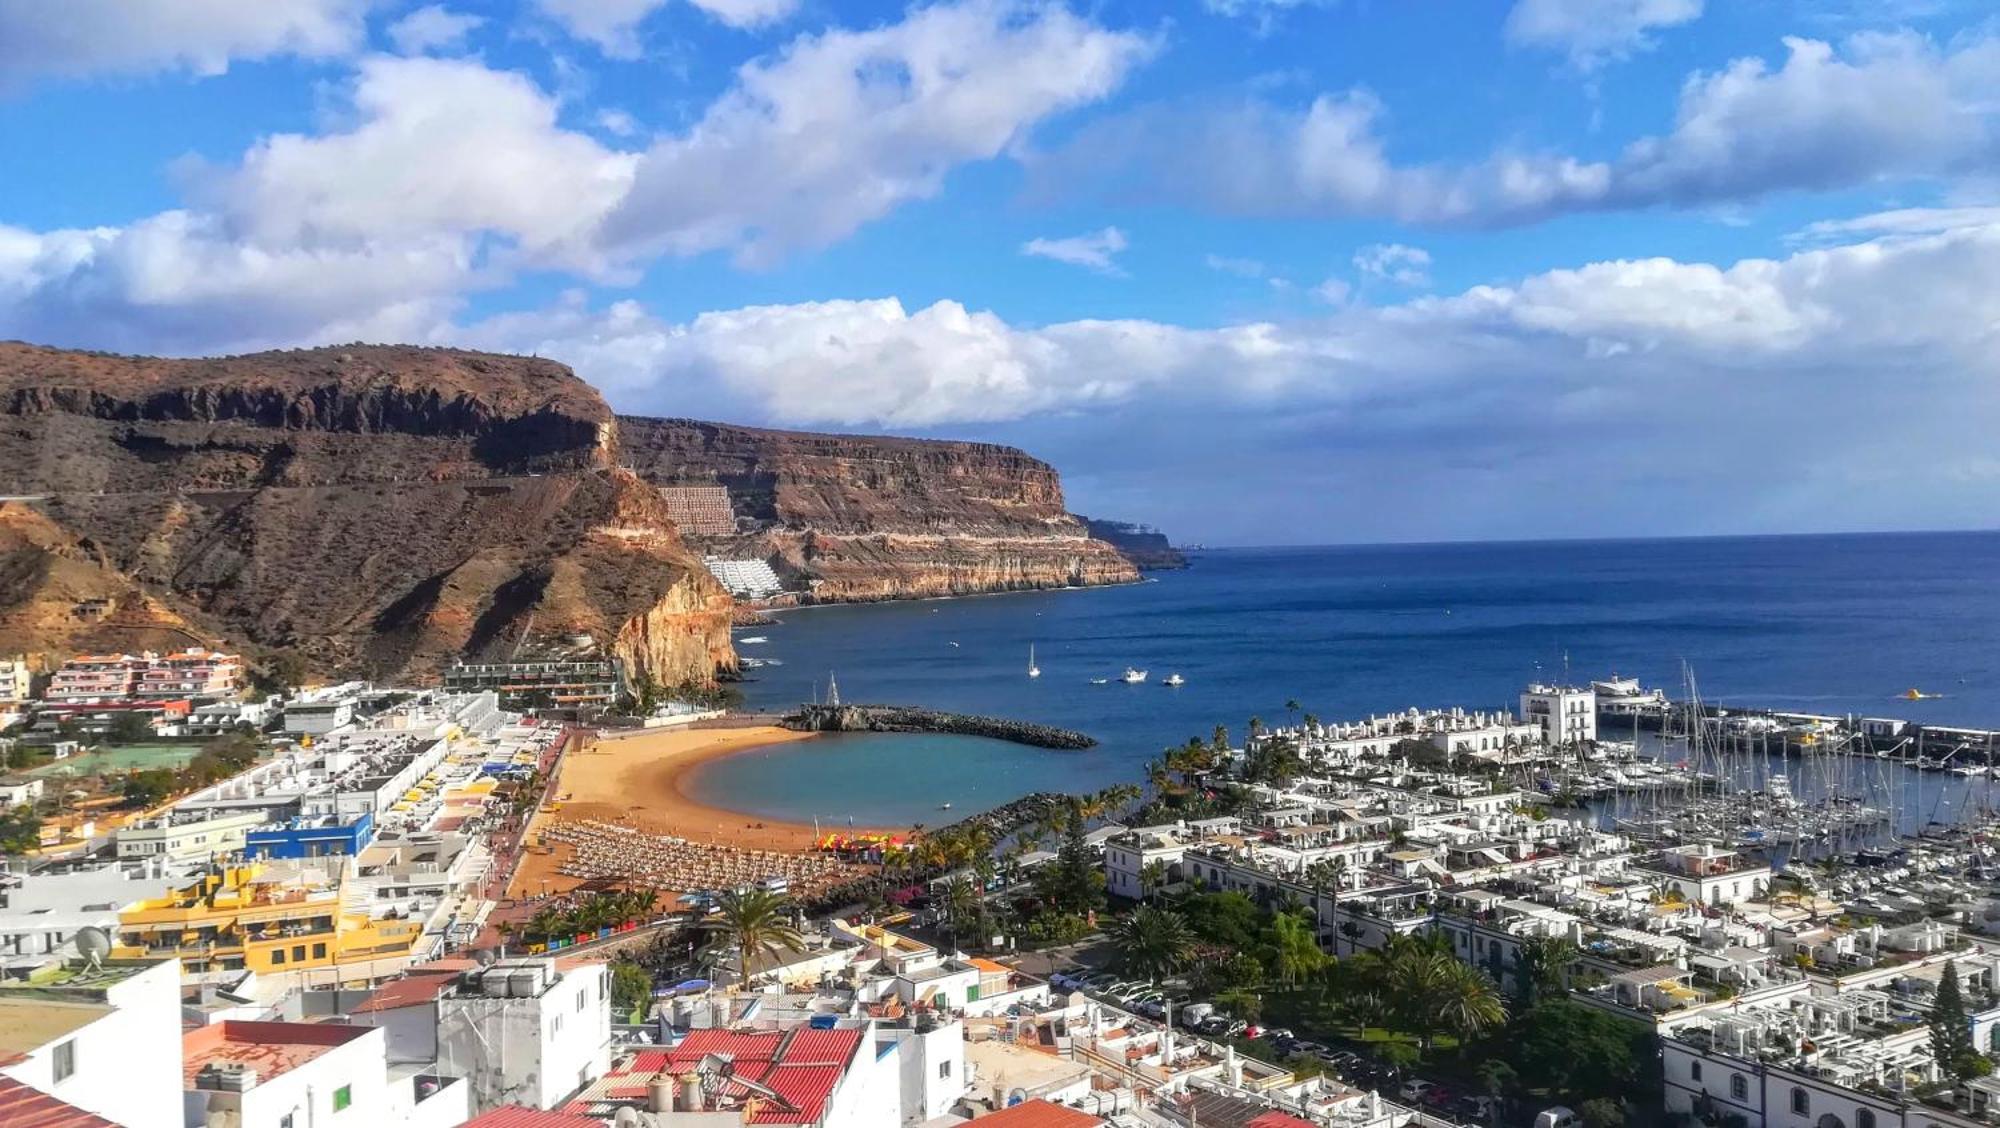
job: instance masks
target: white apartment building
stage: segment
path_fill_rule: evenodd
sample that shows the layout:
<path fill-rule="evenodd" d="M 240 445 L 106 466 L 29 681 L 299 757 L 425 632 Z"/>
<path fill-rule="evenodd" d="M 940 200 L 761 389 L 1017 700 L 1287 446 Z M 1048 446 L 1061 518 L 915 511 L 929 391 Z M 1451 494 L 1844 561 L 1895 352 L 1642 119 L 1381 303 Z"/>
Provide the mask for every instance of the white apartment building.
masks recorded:
<path fill-rule="evenodd" d="M 1669 849 L 1642 860 L 1633 861 L 1628 868 L 1634 876 L 1678 893 L 1682 899 L 1696 904 L 1715 905 L 1731 904 L 1759 896 L 1773 875 L 1769 864 L 1753 862 L 1731 850 L 1709 844 L 1693 844 Z"/>
<path fill-rule="evenodd" d="M 0 707 L 30 701 L 32 694 L 32 678 L 31 669 L 23 656 L 0 657 Z"/>
<path fill-rule="evenodd" d="M 199 808 L 194 810 L 171 810 L 152 817 L 134 821 L 114 831 L 113 840 L 117 856 L 123 859 L 163 858 L 176 862 L 201 861 L 219 854 L 239 853 L 244 850 L 248 832 L 267 822 L 268 814 L 264 809 L 244 810 Z"/>
<path fill-rule="evenodd" d="M 482 1111 L 507 1102 L 548 1110 L 604 1074 L 610 1066 L 611 1011 L 609 971 L 605 964 L 580 962 L 563 966 L 551 959 L 504 960 L 463 976 L 437 996 L 435 1032 L 438 1072 L 468 1080 L 475 1109 Z"/>
<path fill-rule="evenodd" d="M 119 909 L 133 902 L 163 895 L 177 882 L 160 860 L 146 862 L 22 875 L 0 889 L 0 967 L 17 970 L 41 967 L 56 957 L 76 955 L 71 946 L 79 929 L 95 926 L 116 934 Z"/>
<path fill-rule="evenodd" d="M 1541 725 L 1544 741 L 1553 746 L 1569 746 L 1596 740 L 1596 695 L 1592 689 L 1557 685 L 1531 684 L 1520 694 L 1520 709 L 1523 720 Z"/>
<path fill-rule="evenodd" d="M 107 965 L 93 970 L 78 962 L 45 965 L 28 978 L 0 980 L 0 1074 L 127 1128 L 183 1128 L 179 961 L 175 960 Z"/>

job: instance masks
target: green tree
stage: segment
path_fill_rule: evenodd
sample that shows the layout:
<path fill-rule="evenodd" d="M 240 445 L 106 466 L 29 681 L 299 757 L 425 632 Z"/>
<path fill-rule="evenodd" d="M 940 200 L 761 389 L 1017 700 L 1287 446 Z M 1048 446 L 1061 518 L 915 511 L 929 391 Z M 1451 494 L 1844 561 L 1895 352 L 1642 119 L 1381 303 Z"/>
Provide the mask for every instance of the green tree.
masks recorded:
<path fill-rule="evenodd" d="M 711 937 L 703 952 L 704 961 L 712 967 L 729 954 L 737 957 L 740 983 L 747 985 L 754 976 L 758 958 L 778 952 L 798 952 L 804 949 L 804 938 L 789 921 L 789 899 L 768 890 L 752 888 L 724 893 L 717 899 L 717 912 L 700 926 Z"/>
<path fill-rule="evenodd" d="M 152 807 L 176 791 L 176 773 L 170 769 L 155 768 L 133 772 L 126 777 L 122 790 L 123 798 L 128 805 L 140 807 Z"/>
<path fill-rule="evenodd" d="M 21 805 L 0 813 L 0 854 L 21 854 L 39 846 L 42 820 L 29 806 Z"/>
<path fill-rule="evenodd" d="M 1149 982 L 1156 983 L 1180 970 L 1194 956 L 1195 938 L 1184 917 L 1171 910 L 1142 906 L 1117 923 L 1111 932 L 1120 965 L 1127 973 L 1144 976 Z"/>
<path fill-rule="evenodd" d="M 1142 866 L 1139 878 L 1143 900 L 1151 901 L 1158 892 L 1169 882 L 1169 865 L 1162 859 L 1156 859 Z"/>
<path fill-rule="evenodd" d="M 647 1011 L 650 1007 L 653 979 L 640 964 L 627 960 L 621 960 L 611 964 L 611 983 L 612 1007 L 618 1021 L 636 1023 L 645 1021 Z"/>
<path fill-rule="evenodd" d="M 1929 1031 L 1933 1060 L 1961 1083 L 1990 1071 L 1990 1066 L 1978 1054 L 1973 1041 L 1971 1024 L 1967 1014 L 1955 961 L 1947 961 L 1935 993 L 1929 1018 Z"/>
<path fill-rule="evenodd" d="M 1518 1017 L 1508 1030 L 1509 1058 L 1526 1086 L 1561 1093 L 1578 1100 L 1599 1096 L 1613 1096 L 1626 1091 L 1642 1091 L 1646 1069 L 1656 1058 L 1650 1027 L 1563 999 L 1542 1001 Z"/>
<path fill-rule="evenodd" d="M 107 735 L 108 742 L 119 744 L 131 744 L 142 743 L 155 736 L 151 718 L 141 712 L 128 710 L 117 713 L 111 720 Z"/>
<path fill-rule="evenodd" d="M 1329 959 L 1318 944 L 1315 927 L 1304 913 L 1278 912 L 1272 917 L 1269 929 L 1274 970 L 1279 981 L 1285 985 L 1295 987 L 1320 970 Z"/>
<path fill-rule="evenodd" d="M 1512 965 L 1515 993 L 1518 1004 L 1523 1007 L 1531 1006 L 1538 998 L 1558 996 L 1566 989 L 1569 970 L 1580 955 L 1575 944 L 1565 936 L 1543 936 L 1526 939 L 1517 948 Z"/>
<path fill-rule="evenodd" d="M 1621 1100 L 1609 1097 L 1598 1097 L 1582 1102 L 1577 1111 L 1587 1128 L 1623 1128 L 1626 1122 L 1625 1108 Z"/>
<path fill-rule="evenodd" d="M 1256 948 L 1260 944 L 1261 914 L 1253 900 L 1243 893 L 1231 891 L 1193 895 L 1179 900 L 1179 907 L 1198 936 L 1219 946 L 1242 952 Z"/>

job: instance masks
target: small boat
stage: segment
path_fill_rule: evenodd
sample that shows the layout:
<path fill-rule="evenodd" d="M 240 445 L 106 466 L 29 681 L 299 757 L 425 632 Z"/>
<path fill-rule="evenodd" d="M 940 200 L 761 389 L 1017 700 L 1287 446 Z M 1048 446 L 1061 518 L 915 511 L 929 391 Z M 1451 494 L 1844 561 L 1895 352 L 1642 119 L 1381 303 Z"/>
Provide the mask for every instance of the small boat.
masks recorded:
<path fill-rule="evenodd" d="M 1185 680 L 1179 673 L 1172 673 L 1163 680 L 1162 684 L 1169 687 L 1178 687 L 1185 684 Z"/>
<path fill-rule="evenodd" d="M 947 644 L 953 648 L 959 648 L 961 644 L 956 641 L 951 641 Z"/>
<path fill-rule="evenodd" d="M 1121 679 L 1128 684 L 1134 684 L 1143 683 L 1147 677 L 1147 671 L 1126 667 Z"/>
<path fill-rule="evenodd" d="M 1933 699 L 1942 696 L 1942 694 L 1928 693 L 1916 688 L 1912 687 L 1899 696 L 1903 699 L 1915 701 Z"/>
<path fill-rule="evenodd" d="M 1041 675 L 1041 671 L 1035 660 L 1035 654 L 1033 645 L 1031 643 L 1029 662 L 1027 668 L 1027 676 L 1031 678 L 1037 678 Z"/>
<path fill-rule="evenodd" d="M 952 810 L 953 804 L 949 802 L 945 802 L 940 805 L 939 809 L 942 811 Z"/>
<path fill-rule="evenodd" d="M 1104 685 L 1109 684 L 1110 678 L 1090 678 L 1090 684 L 1097 685 Z"/>
<path fill-rule="evenodd" d="M 767 636 L 751 636 L 738 639 L 737 643 L 743 645 L 756 644 L 760 644 L 768 642 Z"/>

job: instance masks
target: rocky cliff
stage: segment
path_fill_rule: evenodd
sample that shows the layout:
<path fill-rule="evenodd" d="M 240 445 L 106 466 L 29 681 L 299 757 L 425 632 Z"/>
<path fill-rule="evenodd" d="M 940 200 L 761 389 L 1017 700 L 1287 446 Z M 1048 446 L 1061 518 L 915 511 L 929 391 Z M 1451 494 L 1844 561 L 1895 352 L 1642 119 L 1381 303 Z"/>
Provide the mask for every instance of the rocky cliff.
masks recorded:
<path fill-rule="evenodd" d="M 676 419 L 624 417 L 619 420 L 621 462 L 646 480 L 660 486 L 723 485 L 745 530 L 739 536 L 704 538 L 702 549 L 721 556 L 769 559 L 782 578 L 821 601 L 858 601 L 1128 582 L 1138 579 L 1136 567 L 1114 547 L 1091 537 L 1080 520 L 1066 511 L 1059 477 L 1052 467 L 1016 449 L 992 444 L 775 431 Z"/>
<path fill-rule="evenodd" d="M 731 603 L 680 538 L 657 492 L 619 464 L 617 423 L 599 395 L 561 364 L 435 348 L 353 346 L 195 361 L 118 357 L 0 343 L 0 495 L 34 495 L 0 504 L 0 652 L 143 646 L 210 638 L 256 651 L 295 650 L 321 671 L 387 676 L 430 672 L 460 653 L 484 658 L 593 641 L 664 684 L 707 680 L 735 665 L 727 634 Z"/>
<path fill-rule="evenodd" d="M 1112 545 L 1143 571 L 1180 569 L 1189 566 L 1186 556 L 1171 544 L 1164 534 L 1148 526 L 1128 522 L 1084 517 L 1080 517 L 1090 535 Z"/>

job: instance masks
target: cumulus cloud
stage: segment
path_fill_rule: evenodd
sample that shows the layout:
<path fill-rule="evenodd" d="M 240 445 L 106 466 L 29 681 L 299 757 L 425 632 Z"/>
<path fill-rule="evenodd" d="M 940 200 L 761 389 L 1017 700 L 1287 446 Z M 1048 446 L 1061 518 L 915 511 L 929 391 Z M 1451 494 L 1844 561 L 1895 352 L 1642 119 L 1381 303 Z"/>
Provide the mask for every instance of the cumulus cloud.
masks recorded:
<path fill-rule="evenodd" d="M 632 191 L 607 224 L 609 243 L 632 253 L 731 251 L 741 264 L 767 264 L 790 250 L 829 244 L 908 201 L 936 195 L 952 167 L 1001 155 L 1035 125 L 1054 114 L 1105 97 L 1154 49 L 1143 35 L 1109 30 L 1062 9 L 986 0 L 914 10 L 902 22 L 859 31 L 838 29 L 801 37 L 772 57 L 740 67 L 734 85 L 686 132 L 660 139 L 644 154 Z"/>
<path fill-rule="evenodd" d="M 1703 507 L 1650 531 L 1808 523 L 1968 519 L 1976 475 L 1950 458 L 1954 443 L 1979 452 L 2000 416 L 2000 224 L 1717 265 L 1664 259 L 1611 260 L 1389 306 L 1341 304 L 1316 318 L 1201 328 L 1130 319 L 1023 325 L 948 300 L 912 310 L 893 298 L 738 308 L 671 323 L 630 302 L 595 311 L 580 301 L 453 329 L 453 340 L 569 358 L 625 411 L 717 414 L 792 426 L 911 429 L 1025 438 L 1100 489 L 1215 474 L 1235 485 L 1237 501 L 1221 520 L 1294 520 L 1299 506 L 1352 519 L 1354 535 L 1503 534 L 1534 510 L 1523 491 L 1569 486 L 1576 525 L 1539 532 L 1642 531 L 1633 521 L 1672 521 L 1668 509 L 1632 511 L 1633 488 L 1656 500 L 1683 489 Z M 1893 519 L 1863 501 L 1909 500 L 1916 488 L 1929 508 Z M 1949 501 L 1921 490 L 1958 480 Z M 1912 443 L 1939 456 L 1912 467 Z M 1239 456 L 1252 446 L 1261 453 L 1253 470 Z M 1548 434 L 1574 433 L 1578 442 L 1549 444 Z M 1413 446 L 1437 455 L 1410 461 Z"/>
<path fill-rule="evenodd" d="M 635 59 L 644 53 L 639 26 L 656 11 L 666 7 L 671 0 L 533 0 L 537 8 L 573 36 L 596 45 L 608 58 Z M 772 24 L 790 16 L 798 7 L 798 0 L 687 0 L 691 7 L 728 26 L 746 30 Z"/>
<path fill-rule="evenodd" d="M 1972 35 L 1943 47 L 1913 32 L 1856 35 L 1839 45 L 1792 37 L 1778 66 L 1751 57 L 1687 79 L 1669 132 L 1634 141 L 1612 160 L 1586 161 L 1562 154 L 1501 152 L 1470 163 L 1398 164 L 1391 160 L 1381 131 L 1386 108 L 1365 89 L 1320 95 L 1302 110 L 1256 101 L 1228 105 L 1156 105 L 1097 120 L 1035 167 L 1038 194 L 1093 192 L 1133 199 L 1186 201 L 1238 214 L 1293 216 L 1376 216 L 1423 224 L 1514 225 L 1573 211 L 1728 205 L 1787 190 L 1830 190 L 1892 179 L 1946 177 L 1990 165 L 2000 154 L 2000 34 Z"/>
<path fill-rule="evenodd" d="M 595 226 L 628 191 L 638 157 L 606 149 L 589 136 L 559 127 L 555 100 L 522 75 L 490 69 L 474 60 L 374 56 L 362 62 L 350 92 L 350 127 L 319 135 L 281 134 L 257 142 L 234 169 L 200 169 L 189 173 L 195 194 L 255 242 L 297 244 L 334 240 L 404 238 L 433 233 L 496 232 L 538 259 L 586 265 Z"/>
<path fill-rule="evenodd" d="M 1368 245 L 1358 250 L 1353 259 L 1355 268 L 1365 276 L 1405 286 L 1416 287 L 1428 285 L 1430 280 L 1428 270 L 1431 263 L 1431 255 L 1422 248 L 1393 243 Z"/>
<path fill-rule="evenodd" d="M 344 55 L 356 50 L 365 40 L 364 19 L 374 0 L 137 0 L 0 0 L 0 85 L 15 85 L 41 78 L 80 78 L 106 74 L 141 74 L 178 69 L 198 75 L 219 75 L 235 60 L 290 55 L 321 57 Z"/>
<path fill-rule="evenodd" d="M 1517 0 L 1504 23 L 1504 35 L 1509 44 L 1561 51 L 1578 69 L 1588 71 L 1651 47 L 1653 29 L 1678 26 L 1700 18 L 1704 0 Z"/>
<path fill-rule="evenodd" d="M 418 54 L 428 51 L 450 50 L 461 47 L 466 36 L 486 21 L 481 17 L 452 11 L 438 4 L 430 4 L 416 9 L 389 25 L 386 33 L 398 52 L 408 55 Z"/>
<path fill-rule="evenodd" d="M 1108 275 L 1118 276 L 1124 274 L 1115 257 L 1127 248 L 1128 242 L 1124 233 L 1116 226 L 1108 226 L 1094 233 L 1064 238 L 1035 238 L 1022 245 L 1021 252 L 1026 255 L 1084 267 Z"/>

